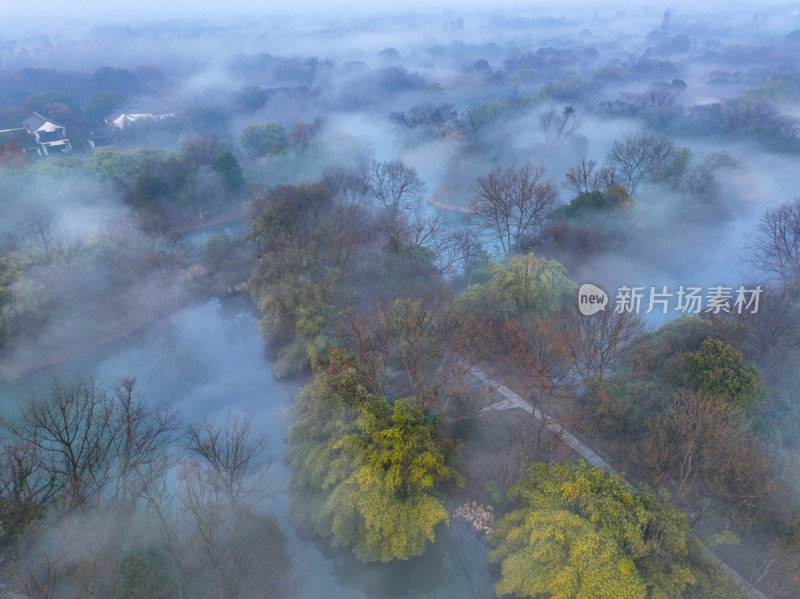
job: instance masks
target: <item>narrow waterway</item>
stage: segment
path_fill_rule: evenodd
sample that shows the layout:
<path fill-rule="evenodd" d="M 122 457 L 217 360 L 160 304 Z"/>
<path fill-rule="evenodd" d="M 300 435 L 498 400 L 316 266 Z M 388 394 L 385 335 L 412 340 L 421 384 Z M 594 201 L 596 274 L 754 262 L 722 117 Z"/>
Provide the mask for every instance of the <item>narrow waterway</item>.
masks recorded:
<path fill-rule="evenodd" d="M 32 373 L 12 383 L 0 383 L 0 399 L 4 415 L 9 415 L 29 396 L 45 392 L 54 379 L 69 381 L 78 376 L 95 375 L 105 384 L 120 376 L 137 378 L 137 388 L 152 402 L 167 402 L 179 410 L 186 421 L 223 416 L 228 409 L 253 416 L 256 429 L 268 436 L 267 451 L 272 459 L 271 482 L 280 490 L 272 508 L 292 538 L 299 598 L 376 599 L 431 598 L 487 599 L 494 596 L 486 546 L 473 532 L 458 522 L 438 530 L 437 540 L 421 558 L 390 564 L 360 564 L 348 551 L 328 549 L 326 541 L 313 542 L 297 538 L 287 520 L 288 502 L 286 491 L 289 474 L 281 458 L 288 451 L 284 436 L 291 419 L 290 409 L 300 384 L 276 381 L 263 351 L 264 345 L 258 333 L 258 323 L 248 299 L 242 296 L 212 300 L 191 306 L 128 337 L 91 354 Z"/>

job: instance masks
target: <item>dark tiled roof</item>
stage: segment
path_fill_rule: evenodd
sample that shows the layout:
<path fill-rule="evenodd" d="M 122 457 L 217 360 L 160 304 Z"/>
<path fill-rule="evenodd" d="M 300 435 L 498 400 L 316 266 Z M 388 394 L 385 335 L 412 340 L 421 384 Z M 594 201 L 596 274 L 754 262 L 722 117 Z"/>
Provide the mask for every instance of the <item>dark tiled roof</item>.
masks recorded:
<path fill-rule="evenodd" d="M 41 115 L 34 112 L 31 116 L 24 120 L 22 124 L 25 128 L 32 132 L 35 131 L 45 123 L 47 119 L 46 119 Z"/>
<path fill-rule="evenodd" d="M 21 124 L 30 131 L 35 131 L 38 129 L 48 121 L 59 128 L 64 126 L 52 120 L 47 118 L 36 112 L 35 112 Z"/>
<path fill-rule="evenodd" d="M 0 143 L 6 143 L 9 141 L 15 141 L 23 150 L 35 148 L 37 147 L 37 143 L 34 137 L 24 128 L 18 128 L 0 131 Z"/>

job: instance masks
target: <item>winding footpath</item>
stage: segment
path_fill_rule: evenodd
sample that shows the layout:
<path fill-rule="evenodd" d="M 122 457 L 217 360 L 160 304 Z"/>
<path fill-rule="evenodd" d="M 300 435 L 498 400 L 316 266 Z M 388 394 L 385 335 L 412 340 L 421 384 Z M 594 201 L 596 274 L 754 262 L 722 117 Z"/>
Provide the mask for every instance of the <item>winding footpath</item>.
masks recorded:
<path fill-rule="evenodd" d="M 481 413 L 519 408 L 530 414 L 542 424 L 546 430 L 558 437 L 579 456 L 586 461 L 614 475 L 614 471 L 608 463 L 586 444 L 582 442 L 557 422 L 549 421 L 543 413 L 506 386 L 496 381 L 480 369 L 472 367 L 471 374 L 485 384 L 489 390 L 500 395 L 502 399 L 483 408 Z M 754 588 L 739 574 L 712 552 L 708 551 L 710 556 L 747 594 L 756 599 L 770 599 L 765 595 Z M 632 491 L 634 487 L 625 481 L 626 486 Z"/>

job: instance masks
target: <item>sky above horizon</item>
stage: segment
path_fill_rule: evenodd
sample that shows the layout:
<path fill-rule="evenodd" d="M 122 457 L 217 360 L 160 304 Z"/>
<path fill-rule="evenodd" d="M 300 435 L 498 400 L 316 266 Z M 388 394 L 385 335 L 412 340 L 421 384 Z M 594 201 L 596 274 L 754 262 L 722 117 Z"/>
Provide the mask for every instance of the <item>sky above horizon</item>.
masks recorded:
<path fill-rule="evenodd" d="M 626 0 L 610 4 L 591 0 L 569 0 L 556 3 L 545 0 L 496 0 L 490 3 L 482 0 L 393 0 L 378 2 L 371 0 L 337 0 L 336 4 L 317 0 L 293 0 L 287 2 L 248 0 L 143 0 L 111 4 L 103 0 L 38 0 L 35 4 L 21 0 L 0 0 L 0 38 L 10 38 L 37 33 L 54 35 L 71 23 L 102 25 L 147 22 L 169 19 L 210 19 L 258 17 L 277 15 L 329 18 L 345 18 L 362 15 L 414 11 L 445 14 L 479 10 L 483 12 L 523 11 L 528 12 L 566 13 L 570 10 L 600 10 L 604 12 L 631 9 L 661 13 L 668 8 L 696 12 L 712 7 L 716 10 L 732 9 L 733 3 L 696 2 L 667 0 L 663 3 L 644 4 L 635 0 Z M 745 4 L 747 11 L 759 10 L 760 2 Z"/>

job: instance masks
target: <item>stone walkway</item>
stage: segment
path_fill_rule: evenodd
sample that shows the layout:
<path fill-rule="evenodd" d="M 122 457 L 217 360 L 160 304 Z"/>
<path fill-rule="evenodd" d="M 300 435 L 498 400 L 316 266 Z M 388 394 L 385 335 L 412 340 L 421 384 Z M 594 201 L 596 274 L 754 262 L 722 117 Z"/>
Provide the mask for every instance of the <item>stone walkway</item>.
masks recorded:
<path fill-rule="evenodd" d="M 480 413 L 518 408 L 527 412 L 543 424 L 548 431 L 557 436 L 579 456 L 586 461 L 609 472 L 614 473 L 610 465 L 593 450 L 578 439 L 557 422 L 548 422 L 545 415 L 516 393 L 504 385 L 494 380 L 481 370 L 475 367 L 471 370 L 471 374 L 484 383 L 492 391 L 500 395 L 502 399 L 483 408 Z M 730 577 L 734 579 L 745 592 L 756 599 L 768 599 L 763 593 L 751 587 L 741 575 L 730 567 L 712 552 L 707 552 Z M 633 487 L 625 480 L 626 486 L 632 491 Z"/>

